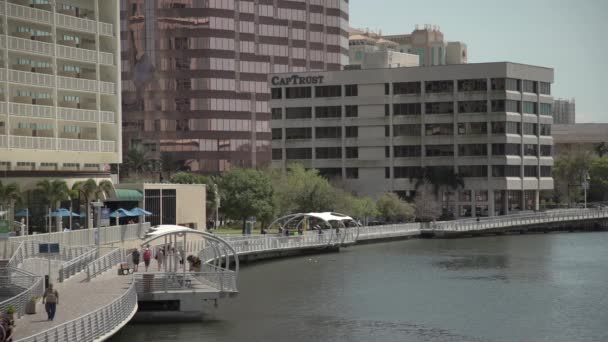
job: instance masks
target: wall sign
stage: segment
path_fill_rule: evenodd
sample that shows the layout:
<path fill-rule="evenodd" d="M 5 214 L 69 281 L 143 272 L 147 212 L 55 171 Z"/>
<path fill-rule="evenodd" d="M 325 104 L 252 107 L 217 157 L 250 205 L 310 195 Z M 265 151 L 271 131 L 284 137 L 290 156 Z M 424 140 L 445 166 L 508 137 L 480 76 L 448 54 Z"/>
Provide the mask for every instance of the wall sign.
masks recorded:
<path fill-rule="evenodd" d="M 283 77 L 276 76 L 272 77 L 271 82 L 273 86 L 303 85 L 318 84 L 322 84 L 325 76 L 307 76 L 291 75 L 293 76 Z"/>

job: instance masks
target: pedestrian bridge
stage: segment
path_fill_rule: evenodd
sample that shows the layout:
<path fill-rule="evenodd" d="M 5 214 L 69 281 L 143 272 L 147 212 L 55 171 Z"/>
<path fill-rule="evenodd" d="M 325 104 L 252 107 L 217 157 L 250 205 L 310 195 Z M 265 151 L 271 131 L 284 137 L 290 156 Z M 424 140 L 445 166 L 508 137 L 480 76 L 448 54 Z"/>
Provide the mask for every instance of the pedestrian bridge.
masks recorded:
<path fill-rule="evenodd" d="M 557 225 L 562 227 L 583 223 L 603 223 L 608 217 L 608 209 L 576 209 L 475 219 L 428 223 L 412 223 L 342 229 L 338 231 L 328 230 L 322 234 L 308 233 L 298 236 L 255 235 L 251 236 L 224 236 L 199 232 L 190 234 L 179 231 L 174 234 L 146 234 L 150 226 L 134 225 L 103 228 L 100 233 L 102 248 L 94 248 L 92 230 L 38 235 L 13 239 L 5 249 L 12 256 L 0 270 L 0 283 L 9 295 L 0 304 L 0 310 L 6 310 L 10 305 L 16 309 L 16 341 L 100 341 L 114 334 L 134 317 L 137 312 L 154 312 L 159 310 L 180 311 L 196 316 L 202 308 L 212 308 L 222 298 L 238 294 L 239 259 L 285 256 L 301 251 L 310 252 L 333 250 L 356 243 L 426 235 L 445 236 L 451 234 L 492 233 L 524 230 Z M 25 308 L 32 297 L 41 295 L 43 291 L 43 277 L 48 271 L 49 261 L 46 255 L 40 253 L 40 240 L 61 240 L 61 249 L 50 259 L 51 275 L 60 294 L 60 303 L 55 321 L 46 321 L 43 307 L 38 300 L 35 315 L 25 315 Z M 155 251 L 163 247 L 176 249 L 168 253 L 163 267 L 159 268 L 154 259 L 147 273 L 140 264 L 140 272 L 118 276 L 119 265 L 129 261 L 128 247 L 148 245 Z M 178 262 L 188 256 L 196 256 L 202 263 L 190 269 L 188 262 Z"/>

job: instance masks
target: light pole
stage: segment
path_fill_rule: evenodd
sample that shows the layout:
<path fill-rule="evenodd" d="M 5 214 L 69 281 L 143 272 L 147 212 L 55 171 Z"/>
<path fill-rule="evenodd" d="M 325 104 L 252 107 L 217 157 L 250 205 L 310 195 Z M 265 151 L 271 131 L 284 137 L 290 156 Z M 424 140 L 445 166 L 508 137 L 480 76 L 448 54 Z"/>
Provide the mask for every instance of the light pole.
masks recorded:
<path fill-rule="evenodd" d="M 584 190 L 584 208 L 587 209 L 587 195 L 589 186 L 589 182 L 590 178 L 588 173 L 585 173 L 584 179 L 582 185 L 582 186 Z"/>
<path fill-rule="evenodd" d="M 219 211 L 220 201 L 218 187 L 217 183 L 214 184 L 215 205 L 215 215 L 214 230 L 218 231 L 217 230 L 219 226 Z"/>
<path fill-rule="evenodd" d="M 100 255 L 100 247 L 101 233 L 100 229 L 101 225 L 101 208 L 103 204 L 103 203 L 98 200 L 98 201 L 90 203 L 92 204 L 92 205 L 95 209 L 96 218 L 95 223 L 97 226 L 97 231 L 96 229 L 97 236 L 96 240 L 97 256 L 98 258 Z"/>

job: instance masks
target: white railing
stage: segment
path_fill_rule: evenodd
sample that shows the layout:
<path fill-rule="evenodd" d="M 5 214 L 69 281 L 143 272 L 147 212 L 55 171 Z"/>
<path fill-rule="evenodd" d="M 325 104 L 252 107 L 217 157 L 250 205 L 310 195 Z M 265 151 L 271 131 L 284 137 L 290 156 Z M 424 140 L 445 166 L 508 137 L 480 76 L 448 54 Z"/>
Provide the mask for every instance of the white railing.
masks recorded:
<path fill-rule="evenodd" d="M 108 23 L 100 22 L 98 24 L 98 31 L 100 35 L 113 36 L 114 36 L 113 25 Z"/>
<path fill-rule="evenodd" d="M 0 114 L 7 114 L 7 103 L 5 102 L 0 102 Z"/>
<path fill-rule="evenodd" d="M 10 237 L 8 241 L 16 243 L 24 241 L 47 241 L 67 246 L 91 246 L 96 244 L 97 227 L 89 229 L 83 229 L 66 232 L 58 232 L 14 237 Z M 140 239 L 150 227 L 150 223 L 143 223 L 141 224 L 135 224 L 104 227 L 100 229 L 101 238 L 100 243 L 103 244 L 115 243 Z"/>
<path fill-rule="evenodd" d="M 93 249 L 62 265 L 61 269 L 59 271 L 59 275 L 58 279 L 60 283 L 67 279 L 83 270 L 90 263 L 97 258 L 98 251 L 95 249 Z"/>
<path fill-rule="evenodd" d="M 77 121 L 94 122 L 98 122 L 98 112 L 94 110 L 77 109 L 73 108 L 57 107 L 57 118 L 60 120 Z"/>
<path fill-rule="evenodd" d="M 43 24 L 51 24 L 51 12 L 33 8 L 14 4 L 8 2 L 8 16 L 27 20 L 32 21 Z"/>
<path fill-rule="evenodd" d="M 72 16 L 56 13 L 56 24 L 57 26 L 66 28 L 73 29 L 80 31 L 92 33 L 96 33 L 96 22 L 92 20 L 80 18 Z"/>
<path fill-rule="evenodd" d="M 201 268 L 201 272 L 193 273 L 193 276 L 203 283 L 205 282 L 209 283 L 213 287 L 223 292 L 237 292 L 237 273 L 233 271 L 214 266 L 210 264 L 203 264 Z"/>
<path fill-rule="evenodd" d="M 16 37 L 8 37 L 8 45 L 9 49 L 13 50 L 17 50 L 48 56 L 52 56 L 54 52 L 54 44 L 48 43 L 20 38 Z"/>
<path fill-rule="evenodd" d="M 109 65 L 114 65 L 114 56 L 112 53 L 104 52 L 100 52 L 99 55 L 99 62 L 100 64 Z"/>
<path fill-rule="evenodd" d="M 8 147 L 8 143 L 7 145 L 8 139 L 6 135 L 0 135 L 0 147 L 4 148 Z"/>
<path fill-rule="evenodd" d="M 5 313 L 10 306 L 16 309 L 16 314 L 17 318 L 25 314 L 25 309 L 28 302 L 34 297 L 41 297 L 44 290 L 44 282 L 43 277 L 35 275 L 25 271 L 13 268 L 6 268 L 5 271 L 10 275 L 2 276 L 0 278 L 0 286 L 4 288 L 10 288 L 19 292 L 14 296 L 6 299 L 0 303 L 0 312 Z"/>
<path fill-rule="evenodd" d="M 20 342 L 62 341 L 82 341 L 91 342 L 105 339 L 110 332 L 123 325 L 133 316 L 137 309 L 137 293 L 135 287 L 135 282 L 133 281 L 126 292 L 109 304 L 90 313 L 47 330 L 20 340 Z"/>
<path fill-rule="evenodd" d="M 54 76 L 40 73 L 27 72 L 23 71 L 15 70 L 10 70 L 9 77 L 9 81 L 11 82 L 29 85 L 35 86 L 54 87 Z"/>
<path fill-rule="evenodd" d="M 9 112 L 11 115 L 41 118 L 55 118 L 55 112 L 54 107 L 50 106 L 34 105 L 18 103 L 11 102 L 9 105 Z"/>
<path fill-rule="evenodd" d="M 12 254 L 12 255 L 7 264 L 7 267 L 10 267 L 16 269 L 20 267 L 23 263 L 26 257 L 25 242 L 20 242 L 17 247 Z"/>
<path fill-rule="evenodd" d="M 57 53 L 57 57 L 62 58 L 76 60 L 86 62 L 97 63 L 97 51 L 71 47 L 67 46 L 59 45 L 59 43 L 56 47 Z"/>
<path fill-rule="evenodd" d="M 6 48 L 5 43 L 6 43 L 4 35 L 0 35 L 0 48 Z M 1 4 L 0 7 L 2 7 Z M 1 12 L 0 14 L 1 16 Z"/>
<path fill-rule="evenodd" d="M 97 140 L 70 139 L 57 139 L 59 144 L 59 150 L 66 151 L 71 151 L 92 152 L 99 152 L 99 145 Z"/>
<path fill-rule="evenodd" d="M 112 82 L 99 81 L 99 90 L 101 93 L 110 94 L 115 94 L 115 84 Z"/>
<path fill-rule="evenodd" d="M 113 141 L 101 141 L 100 143 L 101 145 L 100 152 L 116 152 L 116 148 L 115 147 L 116 143 Z"/>
<path fill-rule="evenodd" d="M 207 268 L 211 270 L 207 272 L 186 272 L 182 273 L 178 272 L 170 273 L 161 272 L 159 273 L 135 273 L 134 276 L 138 294 L 155 293 L 165 293 L 171 291 L 190 291 L 195 292 L 206 287 L 212 287 L 222 292 L 236 292 L 236 274 L 234 271 L 226 270 L 219 271 L 212 268 Z"/>
<path fill-rule="evenodd" d="M 116 248 L 107 254 L 89 263 L 86 268 L 87 276 L 87 282 L 94 278 L 111 269 L 115 266 L 120 263 L 125 262 L 126 259 L 124 250 L 120 248 Z"/>
<path fill-rule="evenodd" d="M 0 70 L 0 81 L 4 82 L 5 80 L 6 82 L 6 69 L 2 68 Z"/>
<path fill-rule="evenodd" d="M 12 135 L 10 138 L 10 144 L 9 144 L 11 148 L 31 149 L 56 150 L 56 142 L 54 138 L 36 137 L 20 136 L 16 136 Z"/>
<path fill-rule="evenodd" d="M 402 237 L 416 235 L 420 233 L 421 227 L 421 223 L 404 223 L 402 224 L 395 224 L 376 226 L 372 226 L 360 227 L 358 236 L 357 240 L 363 240 L 378 239 L 396 237 Z"/>
<path fill-rule="evenodd" d="M 97 81 L 93 80 L 74 78 L 61 76 L 57 76 L 58 84 L 58 88 L 65 89 L 80 91 L 93 92 L 98 92 Z"/>
<path fill-rule="evenodd" d="M 110 111 L 100 111 L 99 114 L 100 116 L 99 121 L 103 123 L 114 123 L 116 122 L 115 117 L 115 113 Z"/>

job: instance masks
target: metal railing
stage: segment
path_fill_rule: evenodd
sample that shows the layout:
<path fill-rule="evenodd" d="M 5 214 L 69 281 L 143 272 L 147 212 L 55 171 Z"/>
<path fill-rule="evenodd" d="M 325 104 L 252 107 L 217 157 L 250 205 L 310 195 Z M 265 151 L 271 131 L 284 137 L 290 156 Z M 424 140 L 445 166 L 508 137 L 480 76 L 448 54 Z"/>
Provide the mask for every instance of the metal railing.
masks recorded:
<path fill-rule="evenodd" d="M 91 20 L 58 13 L 56 13 L 56 25 L 59 27 L 67 28 L 85 32 L 93 33 L 97 33 L 96 26 L 97 26 L 95 21 Z"/>
<path fill-rule="evenodd" d="M 97 51 L 85 49 L 66 46 L 57 44 L 56 47 L 57 57 L 81 61 L 85 62 L 96 63 L 97 61 Z"/>
<path fill-rule="evenodd" d="M 114 36 L 113 25 L 108 23 L 100 22 L 98 24 L 98 31 L 100 35 L 113 36 Z"/>
<path fill-rule="evenodd" d="M 8 148 L 8 140 L 6 135 L 0 135 L 0 147 L 6 148 L 7 146 Z"/>
<path fill-rule="evenodd" d="M 99 91 L 100 93 L 109 94 L 115 94 L 115 85 L 113 82 L 99 81 Z"/>
<path fill-rule="evenodd" d="M 116 148 L 115 149 L 116 143 L 113 141 L 100 141 L 100 152 L 115 152 Z"/>
<path fill-rule="evenodd" d="M 54 107 L 50 106 L 35 105 L 18 103 L 11 102 L 9 105 L 9 112 L 11 115 L 20 116 L 40 118 L 55 118 L 55 111 Z"/>
<path fill-rule="evenodd" d="M 0 303 L 0 312 L 6 312 L 9 307 L 13 306 L 16 310 L 17 317 L 21 316 L 25 314 L 25 308 L 28 302 L 34 297 L 38 297 L 42 296 L 44 289 L 44 278 L 19 269 L 13 268 L 6 268 L 5 270 L 8 274 L 8 275 L 0 277 L 0 283 L 3 287 L 12 289 L 19 293 L 1 302 Z"/>
<path fill-rule="evenodd" d="M 73 108 L 57 107 L 57 118 L 60 120 L 77 121 L 94 122 L 98 122 L 98 112 L 94 110 L 79 109 Z"/>
<path fill-rule="evenodd" d="M 125 324 L 133 315 L 137 309 L 137 293 L 135 287 L 135 281 L 133 281 L 125 293 L 107 305 L 85 315 L 29 337 L 19 340 L 21 342 L 62 341 L 81 341 L 92 342 L 104 338 L 118 327 Z"/>
<path fill-rule="evenodd" d="M 43 42 L 8 36 L 8 45 L 9 49 L 14 50 L 19 50 L 36 54 L 48 56 L 52 56 L 54 52 L 54 44 Z"/>
<path fill-rule="evenodd" d="M 99 112 L 100 116 L 100 122 L 105 123 L 115 123 L 115 113 L 110 111 L 101 111 Z"/>
<path fill-rule="evenodd" d="M 11 135 L 9 141 L 9 147 L 13 148 L 30 149 L 52 150 L 56 150 L 56 141 L 54 138 L 38 137 L 21 136 Z"/>
<path fill-rule="evenodd" d="M 51 24 L 51 12 L 33 8 L 14 4 L 12 3 L 8 3 L 8 16 L 27 20 L 36 22 L 42 24 Z M 2 2 L 1 6 L 4 6 L 4 2 Z"/>
<path fill-rule="evenodd" d="M 98 253 L 96 249 L 93 249 L 66 263 L 64 263 L 59 271 L 58 280 L 60 283 L 75 275 L 85 269 L 85 266 L 88 271 L 88 265 L 94 260 L 98 257 Z"/>
<path fill-rule="evenodd" d="M 206 288 L 211 287 L 223 292 L 236 292 L 236 272 L 227 270 L 219 271 L 212 269 L 208 272 L 183 272 L 167 273 L 163 272 L 159 273 L 134 273 L 137 292 L 140 294 L 151 293 L 166 293 L 172 291 L 190 291 L 195 292 Z"/>
<path fill-rule="evenodd" d="M 58 150 L 67 151 L 73 151 L 94 152 L 99 152 L 99 142 L 96 140 L 72 139 L 57 139 L 59 146 Z"/>
<path fill-rule="evenodd" d="M 109 253 L 91 262 L 86 266 L 87 276 L 87 282 L 94 278 L 111 269 L 115 266 L 120 263 L 125 262 L 125 254 L 124 250 L 120 248 L 116 248 Z"/>
<path fill-rule="evenodd" d="M 7 103 L 5 102 L 0 102 L 0 114 L 7 114 Z"/>
<path fill-rule="evenodd" d="M 7 264 L 7 267 L 15 269 L 19 268 L 23 263 L 26 257 L 25 242 L 20 242 L 17 247 L 14 251 L 12 255 Z"/>
<path fill-rule="evenodd" d="M 90 92 L 96 93 L 98 90 L 98 82 L 94 80 L 61 76 L 57 76 L 57 84 L 58 88 L 72 90 Z"/>
<path fill-rule="evenodd" d="M 9 75 L 9 81 L 14 83 L 18 83 L 28 85 L 36 86 L 53 87 L 55 86 L 54 77 L 53 75 L 16 70 L 10 70 Z"/>
<path fill-rule="evenodd" d="M 114 65 L 114 54 L 106 52 L 99 52 L 99 62 L 100 64 L 109 65 Z"/>
<path fill-rule="evenodd" d="M 368 226 L 359 228 L 359 234 L 356 240 L 362 240 L 377 239 L 395 237 L 414 235 L 420 232 L 421 228 L 421 223 L 404 223 L 402 224 L 395 224 L 376 226 Z"/>

